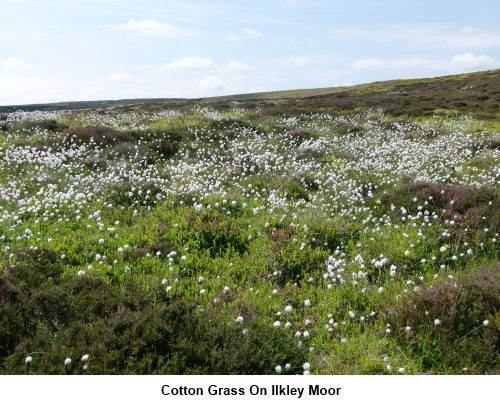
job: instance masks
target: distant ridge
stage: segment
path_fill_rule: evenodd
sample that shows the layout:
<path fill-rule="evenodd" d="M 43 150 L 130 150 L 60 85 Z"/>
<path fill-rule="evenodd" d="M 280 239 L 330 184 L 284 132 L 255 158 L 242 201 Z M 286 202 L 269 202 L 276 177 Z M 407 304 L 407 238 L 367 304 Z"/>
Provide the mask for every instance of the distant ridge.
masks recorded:
<path fill-rule="evenodd" d="M 176 102 L 191 101 L 194 99 L 170 98 L 152 98 L 148 99 L 131 99 L 109 100 L 84 101 L 68 102 L 45 103 L 35 104 L 0 106 L 0 112 L 6 113 L 7 112 L 12 112 L 17 110 L 30 111 L 49 111 L 62 110 L 85 109 L 110 108 L 110 107 L 136 105 L 143 104 L 171 103 Z"/>
<path fill-rule="evenodd" d="M 233 101 L 254 100 L 265 100 L 293 98 L 305 98 L 340 93 L 347 93 L 352 94 L 367 93 L 383 91 L 403 85 L 408 86 L 426 83 L 433 83 L 447 81 L 451 80 L 456 81 L 475 79 L 500 78 L 500 69 L 481 71 L 471 73 L 442 76 L 430 78 L 399 79 L 360 84 L 349 86 L 332 87 L 324 88 L 301 89 L 263 92 L 212 97 L 201 99 L 204 101 L 212 101 L 229 100 Z"/>
<path fill-rule="evenodd" d="M 395 114 L 406 114 L 408 109 L 427 116 L 437 109 L 444 109 L 460 113 L 473 112 L 478 116 L 486 118 L 496 118 L 500 109 L 500 69 L 430 78 L 380 81 L 371 83 L 348 86 L 310 89 L 301 89 L 230 95 L 204 98 L 161 98 L 63 102 L 55 103 L 0 106 L 0 112 L 12 112 L 17 110 L 30 111 L 38 110 L 45 111 L 106 108 L 147 104 L 200 102 L 208 103 L 241 102 L 250 102 L 270 100 L 288 100 L 310 108 L 314 106 L 319 108 L 352 109 L 356 104 L 371 107 L 380 106 Z"/>

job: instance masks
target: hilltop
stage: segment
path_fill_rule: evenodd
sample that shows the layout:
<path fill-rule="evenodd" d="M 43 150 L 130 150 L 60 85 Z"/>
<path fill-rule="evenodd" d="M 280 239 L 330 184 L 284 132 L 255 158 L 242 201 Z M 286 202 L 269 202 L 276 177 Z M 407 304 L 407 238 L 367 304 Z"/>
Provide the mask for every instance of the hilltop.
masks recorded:
<path fill-rule="evenodd" d="M 0 112 L 11 112 L 16 110 L 31 111 L 46 111 L 84 109 L 106 108 L 160 104 L 206 103 L 221 106 L 229 103 L 231 107 L 239 105 L 243 107 L 252 107 L 255 103 L 269 101 L 275 102 L 266 106 L 270 114 L 287 114 L 292 115 L 297 112 L 328 111 L 346 111 L 361 107 L 366 108 L 382 106 L 388 114 L 395 115 L 428 116 L 436 114 L 457 115 L 468 114 L 480 119 L 495 119 L 500 117 L 500 69 L 432 78 L 380 81 L 350 86 L 309 89 L 302 89 L 242 94 L 197 99 L 179 98 L 131 99 L 69 102 L 7 106 L 0 106 Z"/>
<path fill-rule="evenodd" d="M 294 114 L 299 110 L 307 112 L 321 110 L 352 110 L 360 107 L 365 108 L 382 107 L 388 114 L 395 115 L 428 116 L 441 113 L 452 115 L 468 114 L 481 119 L 492 119 L 499 118 L 500 96 L 500 69 L 487 71 L 432 78 L 384 81 L 345 87 L 309 89 L 237 95 L 226 97 L 208 98 L 203 101 L 229 101 L 245 103 L 261 100 L 279 100 L 290 108 L 290 113 Z"/>

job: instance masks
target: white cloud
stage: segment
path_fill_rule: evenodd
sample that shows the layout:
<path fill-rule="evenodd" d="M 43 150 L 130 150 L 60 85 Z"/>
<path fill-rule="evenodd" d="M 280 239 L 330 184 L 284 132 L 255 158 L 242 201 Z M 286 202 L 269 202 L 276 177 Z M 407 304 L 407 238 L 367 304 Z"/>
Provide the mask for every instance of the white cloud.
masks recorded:
<path fill-rule="evenodd" d="M 440 60 L 436 59 L 432 60 L 431 59 L 415 57 L 411 58 L 393 59 L 381 59 L 375 58 L 359 59 L 349 66 L 358 70 L 399 70 L 418 69 L 441 70 L 451 72 L 466 71 L 470 69 L 485 69 L 498 67 L 500 63 L 491 57 L 484 55 L 476 55 L 472 53 L 465 53 L 463 54 L 457 54 L 448 59 Z"/>
<path fill-rule="evenodd" d="M 367 41 L 374 45 L 383 45 L 387 47 L 391 44 L 397 43 L 404 44 L 406 48 L 413 48 L 422 49 L 427 52 L 430 50 L 458 50 L 470 52 L 487 49 L 497 49 L 500 45 L 500 30 L 481 30 L 466 26 L 459 29 L 451 29 L 444 26 L 430 26 L 394 25 L 381 28 L 368 29 L 360 28 L 346 28 L 334 29 L 332 39 L 351 43 L 355 42 L 364 43 Z"/>
<path fill-rule="evenodd" d="M 233 32 L 229 32 L 225 37 L 225 40 L 231 42 L 238 41 L 239 39 L 239 37 L 235 34 Z"/>
<path fill-rule="evenodd" d="M 201 90 L 205 91 L 218 90 L 226 90 L 230 88 L 222 79 L 216 76 L 210 76 L 201 80 L 198 85 L 200 89 Z"/>
<path fill-rule="evenodd" d="M 386 60 L 375 58 L 360 59 L 351 64 L 350 66 L 356 69 L 363 70 L 395 70 L 412 68 L 425 67 L 429 67 L 433 62 L 427 59 L 423 58 L 416 58 L 399 59 L 393 60 Z"/>
<path fill-rule="evenodd" d="M 247 28 L 245 29 L 243 29 L 242 32 L 245 38 L 250 38 L 248 39 L 256 38 L 260 38 L 264 37 L 264 34 L 261 32 L 255 29 L 251 29 Z"/>
<path fill-rule="evenodd" d="M 292 62 L 294 66 L 299 66 L 299 67 L 307 65 L 309 62 L 309 60 L 307 58 L 303 57 L 297 57 L 299 58 L 295 58 Z"/>
<path fill-rule="evenodd" d="M 453 69 L 472 68 L 485 68 L 498 66 L 499 62 L 492 58 L 484 55 L 476 55 L 472 53 L 465 53 L 463 54 L 455 55 L 449 60 L 450 65 Z"/>
<path fill-rule="evenodd" d="M 211 69 L 215 67 L 215 64 L 213 60 L 209 58 L 195 57 L 186 57 L 177 59 L 163 65 L 158 69 L 161 71 L 167 71 L 165 70 L 174 71 L 187 71 L 194 70 Z"/>
<path fill-rule="evenodd" d="M 240 61 L 233 60 L 221 65 L 215 63 L 211 58 L 195 57 L 183 57 L 164 64 L 156 70 L 160 72 L 165 71 L 183 72 L 201 70 L 209 70 L 215 72 L 233 73 L 249 69 L 250 65 Z"/>
<path fill-rule="evenodd" d="M 186 30 L 169 23 L 163 23 L 153 19 L 145 19 L 137 22 L 134 18 L 125 23 L 125 24 L 114 27 L 114 30 L 127 32 L 134 36 L 138 37 L 153 38 L 157 37 L 168 38 L 175 38 L 192 36 L 198 34 L 197 30 L 190 29 Z"/>
<path fill-rule="evenodd" d="M 483 33 L 475 31 L 466 30 L 459 33 L 444 33 L 440 35 L 416 38 L 416 42 L 419 46 L 427 48 L 460 49 L 466 50 L 475 49 L 496 48 L 500 47 L 500 34 L 495 32 Z"/>
<path fill-rule="evenodd" d="M 238 41 L 242 39 L 259 39 L 264 37 L 264 34 L 260 31 L 256 29 L 246 28 L 244 29 L 243 29 L 237 34 L 230 32 L 226 35 L 225 40 L 231 42 Z"/>
<path fill-rule="evenodd" d="M 99 86 L 89 86 L 91 87 L 84 88 L 80 90 L 79 95 L 79 96 L 84 98 L 84 99 L 88 97 L 101 97 L 105 94 L 107 89 L 103 87 Z"/>
<path fill-rule="evenodd" d="M 267 61 L 267 65 L 288 69 L 302 69 L 306 66 L 310 67 L 322 65 L 322 64 L 331 60 L 326 55 L 316 54 L 310 54 L 308 55 L 300 55 L 288 56 L 274 59 Z"/>
<path fill-rule="evenodd" d="M 373 58 L 367 58 L 363 59 L 359 59 L 349 65 L 353 68 L 361 70 L 372 70 L 383 69 L 387 65 L 387 61 L 381 60 L 383 59 Z"/>
<path fill-rule="evenodd" d="M 113 82 L 129 82 L 133 79 L 130 76 L 122 73 L 111 73 L 113 74 L 109 75 L 109 80 Z"/>
<path fill-rule="evenodd" d="M 35 65 L 26 62 L 14 57 L 9 57 L 3 62 L 3 66 L 6 68 L 10 69 L 19 68 L 26 69 L 35 67 L 33 66 Z"/>
<path fill-rule="evenodd" d="M 268 92 L 269 90 L 267 88 L 263 87 L 254 87 L 248 90 L 249 93 L 257 93 Z"/>
<path fill-rule="evenodd" d="M 251 66 L 243 62 L 233 60 L 225 64 L 220 66 L 219 70 L 226 72 L 232 72 L 244 70 L 251 68 L 249 67 Z"/>
<path fill-rule="evenodd" d="M 468 26 L 464 26 L 461 30 L 463 33 L 468 34 L 476 32 L 474 31 L 476 30 L 472 27 Z"/>

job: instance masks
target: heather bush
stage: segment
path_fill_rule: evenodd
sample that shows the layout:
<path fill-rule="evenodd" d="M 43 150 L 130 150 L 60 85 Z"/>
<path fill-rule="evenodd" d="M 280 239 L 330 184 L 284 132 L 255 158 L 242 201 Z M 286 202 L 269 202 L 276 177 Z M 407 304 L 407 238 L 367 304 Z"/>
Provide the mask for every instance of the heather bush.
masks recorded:
<path fill-rule="evenodd" d="M 473 373 L 499 373 L 500 355 L 500 330 L 499 326 L 500 302 L 500 274 L 498 265 L 480 267 L 471 274 L 455 280 L 442 281 L 422 289 L 386 310 L 385 319 L 396 332 L 396 339 L 422 362 L 423 371 L 433 373 L 461 373 L 464 368 Z"/>
<path fill-rule="evenodd" d="M 108 127 L 100 126 L 85 126 L 83 127 L 76 127 L 68 129 L 63 133 L 66 135 L 66 143 L 84 144 L 88 144 L 92 142 L 96 145 L 107 147 L 117 144 L 127 142 L 132 142 L 135 140 L 129 131 L 122 131 Z"/>
<path fill-rule="evenodd" d="M 228 252 L 239 254 L 245 253 L 248 249 L 249 241 L 247 236 L 242 232 L 235 219 L 231 218 L 226 215 L 215 212 L 211 213 L 198 214 L 189 214 L 187 219 L 190 233 L 186 235 L 196 248 L 201 251 L 208 251 L 212 257 L 223 255 Z"/>
<path fill-rule="evenodd" d="M 302 129 L 298 129 L 287 132 L 286 135 L 287 139 L 295 146 L 299 146 L 305 142 L 306 141 L 312 138 L 312 136 L 311 132 L 305 129 L 301 128 Z"/>
<path fill-rule="evenodd" d="M 225 374 L 274 373 L 274 365 L 294 362 L 294 372 L 305 359 L 305 351 L 297 349 L 292 336 L 262 323 L 252 310 L 242 310 L 246 317 L 244 327 L 239 327 L 222 312 L 215 308 L 199 312 L 194 302 L 177 297 L 168 298 L 163 289 L 145 287 L 136 282 L 126 282 L 123 287 L 86 276 L 54 284 L 47 282 L 21 296 L 15 296 L 16 285 L 10 284 L 10 277 L 0 277 L 1 314 L 10 316 L 2 317 L 2 328 L 0 334 L 1 354 L 3 359 L 0 370 L 16 373 L 57 374 Z M 24 359 L 31 352 L 33 363 L 25 366 Z M 91 360 L 84 364 L 78 360 L 86 353 Z M 62 361 L 68 357 L 76 360 L 67 366 Z"/>
<path fill-rule="evenodd" d="M 20 123 L 13 124 L 10 130 L 12 131 L 16 130 L 20 131 L 24 131 L 45 130 L 54 133 L 58 133 L 63 132 L 68 129 L 68 125 L 59 121 L 55 119 L 43 119 L 39 120 L 27 120 Z"/>

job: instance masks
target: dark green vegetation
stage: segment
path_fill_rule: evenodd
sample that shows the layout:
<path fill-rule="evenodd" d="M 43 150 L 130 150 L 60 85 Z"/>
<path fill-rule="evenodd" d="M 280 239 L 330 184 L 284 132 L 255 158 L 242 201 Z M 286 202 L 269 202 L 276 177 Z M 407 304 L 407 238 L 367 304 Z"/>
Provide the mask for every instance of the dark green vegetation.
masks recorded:
<path fill-rule="evenodd" d="M 129 280 L 121 284 L 105 282 L 99 278 L 83 277 L 61 280 L 62 267 L 53 264 L 58 260 L 52 251 L 18 252 L 25 256 L 25 262 L 8 268 L 1 279 L 0 291 L 1 303 L 0 356 L 6 359 L 3 367 L 11 373 L 36 372 L 54 374 L 83 372 L 81 361 L 66 367 L 62 364 L 66 357 L 77 359 L 85 352 L 92 358 L 91 372 L 95 374 L 123 373 L 208 374 L 240 374 L 265 373 L 269 371 L 269 362 L 283 363 L 296 356 L 294 338 L 279 330 L 271 338 L 258 321 L 259 314 L 249 308 L 241 308 L 246 317 L 246 326 L 252 329 L 252 333 L 244 336 L 241 328 L 234 328 L 233 324 L 215 322 L 221 315 L 213 307 L 202 311 L 191 300 L 184 300 L 179 294 L 167 297 L 162 286 L 147 287 L 136 281 Z M 40 360 L 27 367 L 24 361 L 26 355 L 32 352 Z"/>
<path fill-rule="evenodd" d="M 497 327 L 487 328 L 478 320 L 488 318 L 492 308 L 500 308 L 500 266 L 478 267 L 474 273 L 430 287 L 425 288 L 418 292 L 413 300 L 390 308 L 386 318 L 392 325 L 401 330 L 411 322 L 413 329 L 397 336 L 401 345 L 409 350 L 412 355 L 420 359 L 422 368 L 434 370 L 438 372 L 446 372 L 449 367 L 458 369 L 470 364 L 475 370 L 487 370 L 499 362 L 500 336 L 498 329 L 500 314 L 497 310 L 493 321 Z M 429 312 L 434 312 L 442 323 L 438 325 L 429 324 Z"/>
<path fill-rule="evenodd" d="M 63 102 L 39 104 L 16 105 L 4 106 L 0 106 L 0 113 L 16 112 L 16 110 L 29 111 L 50 111 L 65 110 L 88 109 L 94 109 L 101 110 L 107 108 L 118 106 L 124 106 L 133 105 L 131 106 L 164 103 L 169 103 L 187 101 L 186 99 L 159 98 L 155 99 L 132 99 L 110 100 L 90 101 L 68 102 Z"/>
<path fill-rule="evenodd" d="M 341 89 L 326 89 L 147 104 L 143 102 L 90 110 L 17 112 L 0 114 L 0 374 L 301 374 L 309 371 L 315 374 L 492 374 L 500 372 L 500 272 L 498 250 L 500 227 L 500 163 L 499 70 L 442 78 L 387 82 Z"/>
<path fill-rule="evenodd" d="M 255 102 L 270 100 L 280 100 L 279 104 L 269 109 L 266 114 L 284 114 L 290 116 L 323 110 L 348 111 L 357 108 L 377 108 L 383 106 L 385 112 L 393 115 L 430 116 L 435 114 L 448 115 L 467 114 L 479 119 L 498 119 L 500 100 L 500 69 L 482 72 L 425 79 L 395 80 L 345 87 L 324 88 L 268 92 L 197 99 L 143 99 L 90 101 L 12 106 L 0 106 L 0 112 L 11 112 L 20 109 L 27 111 L 45 111 L 83 109 L 102 109 L 115 107 L 162 104 L 166 107 L 173 104 L 182 105 L 192 102 L 210 103 L 212 105 L 226 106 L 228 102 L 241 103 L 240 106 L 252 108 Z"/>
<path fill-rule="evenodd" d="M 284 114 L 290 116 L 315 111 L 348 111 L 358 108 L 375 108 L 382 107 L 387 114 L 398 116 L 426 117 L 435 115 L 456 116 L 463 114 L 467 114 L 479 119 L 499 119 L 500 91 L 500 70 L 491 71 L 429 79 L 395 80 L 341 88 L 304 90 L 300 91 L 261 93 L 254 95 L 246 95 L 226 97 L 225 99 L 238 101 L 244 106 L 255 97 L 256 100 L 277 99 L 281 100 L 280 104 L 269 109 L 268 114 Z M 208 100 L 217 101 L 223 98 L 214 98 Z"/>

